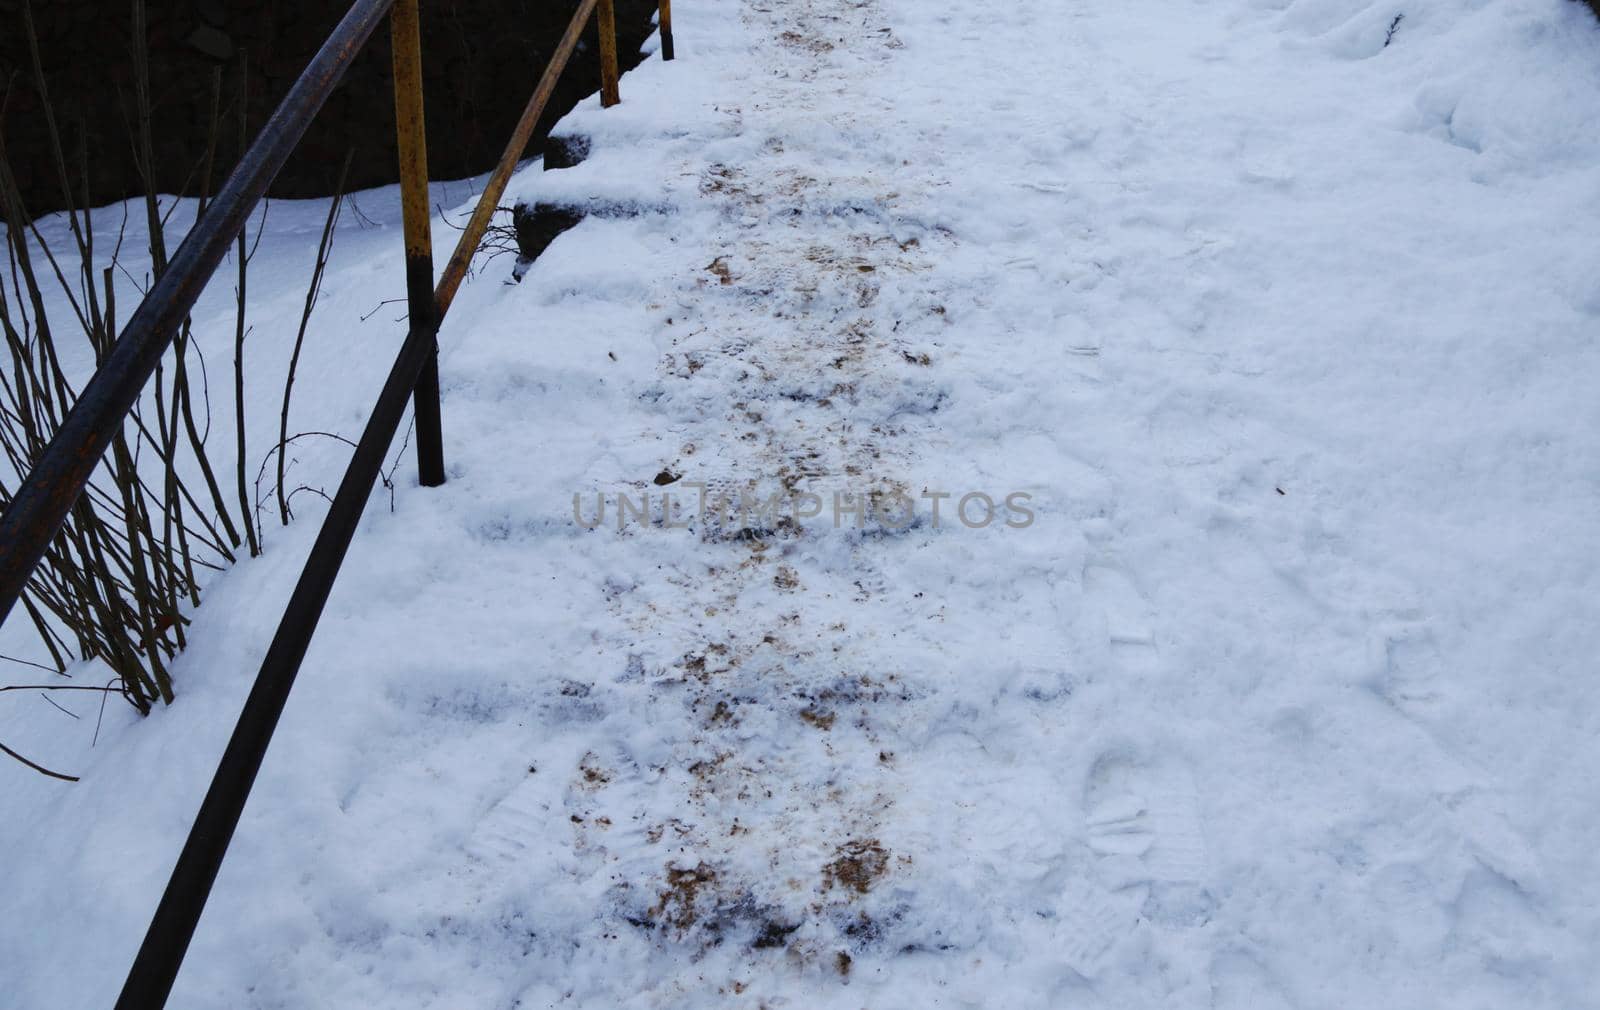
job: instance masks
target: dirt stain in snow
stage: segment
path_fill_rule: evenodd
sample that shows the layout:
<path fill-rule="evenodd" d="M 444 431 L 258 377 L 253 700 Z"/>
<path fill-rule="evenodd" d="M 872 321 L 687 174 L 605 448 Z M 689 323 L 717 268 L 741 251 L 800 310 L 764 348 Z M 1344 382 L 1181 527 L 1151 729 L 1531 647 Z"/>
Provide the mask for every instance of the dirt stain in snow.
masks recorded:
<path fill-rule="evenodd" d="M 840 846 L 834 859 L 823 867 L 824 891 L 837 887 L 864 896 L 888 872 L 890 852 L 875 839 L 849 841 Z"/>
<path fill-rule="evenodd" d="M 717 877 L 715 870 L 702 862 L 691 868 L 674 867 L 670 863 L 666 868 L 666 886 L 659 894 L 657 904 L 648 911 L 656 925 L 670 926 L 682 933 L 694 926 L 698 917 L 697 902 L 702 888 L 715 884 Z"/>

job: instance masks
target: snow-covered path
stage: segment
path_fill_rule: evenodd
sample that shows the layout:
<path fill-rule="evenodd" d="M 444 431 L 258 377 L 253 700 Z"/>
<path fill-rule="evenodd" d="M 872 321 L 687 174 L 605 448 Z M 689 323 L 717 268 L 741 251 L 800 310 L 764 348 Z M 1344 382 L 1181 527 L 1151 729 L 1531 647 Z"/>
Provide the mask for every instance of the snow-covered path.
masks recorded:
<path fill-rule="evenodd" d="M 517 194 L 594 208 L 512 288 L 487 273 L 464 291 L 443 337 L 448 486 L 375 502 L 312 652 L 174 997 L 174 1007 L 1572 1007 L 1594 1005 L 1600 897 L 1590 770 L 1600 756 L 1596 561 L 1600 561 L 1595 228 L 1600 202 L 1600 40 L 1581 5 L 1551 0 L 1417 2 L 1400 12 L 1359 0 L 945 2 L 941 0 L 695 0 L 678 4 L 680 61 L 630 73 L 619 109 L 579 108 L 562 129 L 594 138 L 584 165 L 517 179 Z M 18 1006 L 99 1005 L 116 988 L 296 567 L 292 548 L 229 574 L 206 607 L 186 664 L 193 697 L 99 752 L 81 793 L 47 809 L 19 862 L 61 871 L 9 890 L 0 957 Z M 709 495 L 796 496 L 821 515 L 704 517 L 695 488 Z M 616 498 L 678 492 L 690 529 L 617 523 Z M 81 944 L 21 933 L 68 890 Z M 960 521 L 956 505 L 980 491 L 999 505 L 985 529 Z M 171 796 L 133 794 L 160 767 Z"/>

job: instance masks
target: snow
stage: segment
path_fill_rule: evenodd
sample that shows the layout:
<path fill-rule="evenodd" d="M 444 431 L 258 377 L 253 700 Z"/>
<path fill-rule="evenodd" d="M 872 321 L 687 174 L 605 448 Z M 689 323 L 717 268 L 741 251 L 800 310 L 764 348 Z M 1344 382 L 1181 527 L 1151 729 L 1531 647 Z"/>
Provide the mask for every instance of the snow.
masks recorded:
<path fill-rule="evenodd" d="M 624 79 L 621 107 L 584 103 L 561 128 L 595 138 L 592 159 L 566 172 L 524 171 L 510 195 L 594 208 L 513 286 L 500 259 L 464 287 L 442 334 L 447 487 L 419 489 L 408 457 L 369 508 L 179 980 L 172 1007 L 1594 1007 L 1600 892 L 1590 771 L 1600 758 L 1596 623 L 1600 284 L 1591 227 L 1600 203 L 1600 43 L 1590 11 L 1566 0 L 1414 0 L 1402 9 L 1355 0 L 956 3 L 945 0 L 695 0 L 677 8 L 678 62 L 648 61 Z M 70 788 L 3 764 L 0 1004 L 25 1008 L 109 1005 L 148 919 L 320 517 L 304 497 L 298 522 L 212 586 L 178 670 L 179 702 L 145 721 L 112 705 L 93 747 L 94 707 L 70 700 L 79 721 L 8 694 L 0 740 L 84 779 Z M 390 313 L 359 319 L 401 287 L 393 191 L 359 196 L 375 227 L 345 219 L 296 391 L 296 426 L 356 433 L 401 335 Z M 800 524 L 695 518 L 690 529 L 578 525 L 572 506 L 698 485 L 717 493 L 811 492 L 828 507 Z M 252 353 L 272 362 L 291 338 L 324 204 L 269 214 Z M 1032 526 L 933 524 L 927 493 L 1031 494 Z M 917 523 L 833 518 L 833 495 L 901 491 L 917 502 Z M 299 454 L 300 479 L 332 485 L 346 451 L 331 443 Z M 230 292 L 219 286 L 196 318 L 228 318 Z"/>

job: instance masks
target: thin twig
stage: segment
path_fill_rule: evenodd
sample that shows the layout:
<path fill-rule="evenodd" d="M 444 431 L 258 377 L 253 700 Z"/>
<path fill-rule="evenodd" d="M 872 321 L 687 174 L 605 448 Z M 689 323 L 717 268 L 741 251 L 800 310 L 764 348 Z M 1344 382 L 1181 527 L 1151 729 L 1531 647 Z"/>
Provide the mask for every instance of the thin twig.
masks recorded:
<path fill-rule="evenodd" d="M 38 696 L 44 701 L 61 712 L 76 720 L 80 719 L 80 716 L 66 709 L 52 699 L 47 695 L 41 695 Z"/>
<path fill-rule="evenodd" d="M 78 782 L 80 778 L 50 770 L 28 759 L 0 742 L 0 750 L 9 756 L 39 773 L 52 778 L 69 782 Z"/>
<path fill-rule="evenodd" d="M 285 459 L 280 447 L 286 444 L 292 390 L 306 331 L 320 291 L 322 281 L 332 246 L 335 227 L 341 208 L 346 180 L 354 152 L 353 148 L 347 152 L 324 226 L 313 272 L 292 351 L 282 398 L 277 479 L 277 498 L 281 524 L 287 526 L 292 516 L 284 486 L 285 480 Z"/>
<path fill-rule="evenodd" d="M 35 662 L 16 658 L 8 655 L 0 654 L 0 660 L 11 662 L 32 667 L 52 673 L 58 673 L 60 670 Z"/>

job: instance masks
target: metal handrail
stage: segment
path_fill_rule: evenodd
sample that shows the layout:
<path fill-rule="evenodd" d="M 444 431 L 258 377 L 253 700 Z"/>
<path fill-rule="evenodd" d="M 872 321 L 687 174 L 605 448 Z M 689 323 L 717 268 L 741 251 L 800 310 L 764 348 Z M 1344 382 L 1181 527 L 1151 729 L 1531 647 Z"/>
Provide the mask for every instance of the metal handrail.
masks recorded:
<path fill-rule="evenodd" d="M 540 117 L 591 18 L 598 18 L 603 107 L 619 103 L 614 0 L 582 0 L 526 107 L 438 282 L 433 284 L 424 133 L 418 0 L 356 0 L 296 82 L 138 308 L 0 518 L 0 623 L 13 607 L 182 323 L 280 169 L 384 15 L 390 12 L 410 327 L 337 490 L 116 1004 L 117 1010 L 157 1010 L 165 1005 L 333 585 L 409 399 L 414 395 L 420 482 L 428 487 L 444 483 L 436 335 Z M 659 3 L 664 59 L 673 59 L 670 1 Z"/>

